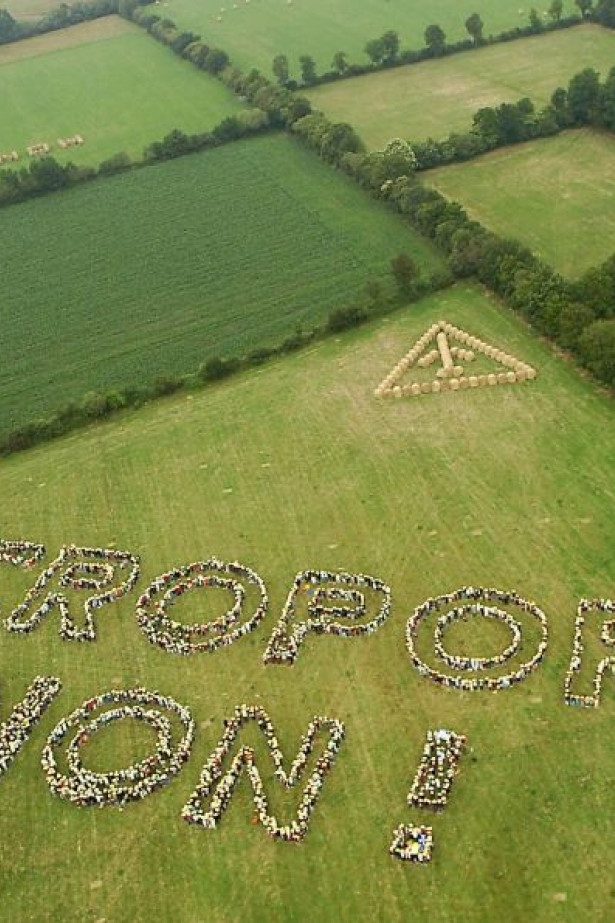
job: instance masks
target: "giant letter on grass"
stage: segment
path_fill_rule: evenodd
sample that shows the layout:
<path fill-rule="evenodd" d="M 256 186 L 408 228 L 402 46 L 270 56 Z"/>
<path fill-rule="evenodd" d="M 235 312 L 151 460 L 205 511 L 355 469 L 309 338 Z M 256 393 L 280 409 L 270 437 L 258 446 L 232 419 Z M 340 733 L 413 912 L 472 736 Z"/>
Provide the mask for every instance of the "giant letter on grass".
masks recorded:
<path fill-rule="evenodd" d="M 29 738 L 34 728 L 44 713 L 61 689 L 61 682 L 58 678 L 37 676 L 30 685 L 23 700 L 14 707 L 8 719 L 0 725 L 0 777 L 7 772 L 15 758 Z"/>
<path fill-rule="evenodd" d="M 345 727 L 340 720 L 317 716 L 311 721 L 288 773 L 283 768 L 283 755 L 279 747 L 274 728 L 266 712 L 259 706 L 240 705 L 236 708 L 233 718 L 225 722 L 226 730 L 220 742 L 203 769 L 199 784 L 182 811 L 182 817 L 189 823 L 211 829 L 215 827 L 228 806 L 241 774 L 245 770 L 253 789 L 256 815 L 271 837 L 287 841 L 299 842 L 308 832 L 309 820 L 319 798 L 326 776 L 331 769 L 344 737 Z M 223 763 L 230 756 L 243 726 L 251 722 L 256 722 L 264 734 L 269 752 L 275 766 L 275 776 L 287 790 L 299 783 L 306 771 L 309 755 L 315 748 L 315 740 L 319 732 L 325 730 L 328 734 L 328 742 L 321 752 L 314 769 L 307 779 L 300 805 L 293 820 L 283 826 L 271 814 L 254 750 L 245 746 L 238 749 L 227 771 L 223 772 Z"/>
<path fill-rule="evenodd" d="M 110 549 L 77 547 L 70 545 L 62 547 L 57 557 L 39 576 L 34 585 L 27 593 L 22 603 L 14 609 L 4 623 L 7 630 L 14 633 L 29 633 L 36 629 L 43 619 L 57 608 L 60 614 L 60 634 L 65 640 L 92 641 L 96 639 L 94 615 L 103 607 L 120 599 L 134 587 L 139 574 L 139 565 L 137 557 L 129 553 Z M 19 566 L 31 566 L 42 554 L 36 552 L 43 546 L 32 546 L 36 551 L 28 556 L 28 551 L 17 548 L 6 550 L 9 546 L 25 546 L 30 543 L 16 543 L 0 542 L 0 560 L 8 560 Z M 79 628 L 71 613 L 67 590 L 89 592 L 84 604 L 84 626 Z M 117 571 L 128 571 L 124 580 L 119 578 Z M 11 553 L 12 559 L 6 556 Z"/>
<path fill-rule="evenodd" d="M 309 633 L 335 635 L 348 638 L 373 634 L 387 619 L 391 611 L 391 590 L 383 581 L 367 575 L 311 570 L 297 574 L 278 623 L 275 627 L 263 656 L 265 664 L 278 663 L 293 664 L 297 657 L 299 648 Z"/>
<path fill-rule="evenodd" d="M 565 702 L 570 706 L 598 707 L 600 703 L 603 675 L 608 670 L 615 675 L 615 655 L 611 652 L 615 646 L 615 602 L 609 599 L 583 600 L 579 603 L 575 625 L 575 632 L 571 662 L 565 680 Z M 585 648 L 585 621 L 588 613 L 592 614 L 596 629 L 601 628 L 599 641 L 610 653 L 598 660 L 593 677 L 593 695 L 572 693 L 572 686 L 575 675 L 579 674 L 582 668 Z M 611 617 L 605 619 L 605 614 Z"/>

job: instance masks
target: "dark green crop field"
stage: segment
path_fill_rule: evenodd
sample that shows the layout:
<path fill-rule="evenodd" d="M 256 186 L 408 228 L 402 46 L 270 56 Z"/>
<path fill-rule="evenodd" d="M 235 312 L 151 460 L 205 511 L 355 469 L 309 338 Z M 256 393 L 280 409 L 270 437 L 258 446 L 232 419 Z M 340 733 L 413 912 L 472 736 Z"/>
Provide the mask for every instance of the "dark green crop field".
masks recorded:
<path fill-rule="evenodd" d="M 281 136 L 258 139 L 145 169 L 0 211 L 0 235 L 3 240 L 3 269 L 0 279 L 0 322 L 4 330 L 3 361 L 0 370 L 0 430 L 44 414 L 87 392 L 150 382 L 159 376 L 193 371 L 210 356 L 239 356 L 259 346 L 278 343 L 298 327 L 322 321 L 331 310 L 352 300 L 370 277 L 388 276 L 390 259 L 402 251 L 410 251 L 427 270 L 441 265 L 433 250 L 384 207 L 289 140 Z"/>

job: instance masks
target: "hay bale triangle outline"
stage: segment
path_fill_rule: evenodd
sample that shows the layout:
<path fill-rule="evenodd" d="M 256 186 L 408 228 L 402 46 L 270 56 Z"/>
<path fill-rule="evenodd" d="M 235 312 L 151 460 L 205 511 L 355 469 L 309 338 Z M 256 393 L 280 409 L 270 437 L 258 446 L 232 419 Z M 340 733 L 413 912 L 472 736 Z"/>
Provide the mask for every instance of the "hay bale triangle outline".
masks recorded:
<path fill-rule="evenodd" d="M 426 330 L 409 351 L 379 384 L 374 393 L 377 398 L 412 396 L 507 384 L 514 384 L 535 379 L 538 374 L 533 367 L 445 321 L 439 321 Z M 485 355 L 500 366 L 500 372 L 466 376 L 464 366 L 456 363 L 473 362 L 477 354 Z M 428 368 L 439 360 L 441 364 L 433 381 L 414 381 L 404 385 L 399 384 L 412 367 Z M 429 349 L 432 344 L 435 348 Z"/>

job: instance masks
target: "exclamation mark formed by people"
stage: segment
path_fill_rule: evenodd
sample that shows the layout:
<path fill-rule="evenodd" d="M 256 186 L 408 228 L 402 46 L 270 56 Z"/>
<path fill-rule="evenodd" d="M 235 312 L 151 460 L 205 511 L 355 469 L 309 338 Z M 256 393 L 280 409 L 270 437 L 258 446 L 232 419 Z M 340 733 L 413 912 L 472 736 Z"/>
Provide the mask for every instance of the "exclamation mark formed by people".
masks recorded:
<path fill-rule="evenodd" d="M 433 730 L 428 731 L 422 756 L 408 798 L 408 804 L 412 807 L 441 812 L 446 807 L 454 779 L 458 772 L 459 761 L 466 745 L 466 738 L 446 729 Z M 423 863 L 429 862 L 432 858 L 433 842 L 433 831 L 431 826 L 417 826 L 401 824 L 395 831 L 390 850 L 391 855 L 402 860 Z"/>

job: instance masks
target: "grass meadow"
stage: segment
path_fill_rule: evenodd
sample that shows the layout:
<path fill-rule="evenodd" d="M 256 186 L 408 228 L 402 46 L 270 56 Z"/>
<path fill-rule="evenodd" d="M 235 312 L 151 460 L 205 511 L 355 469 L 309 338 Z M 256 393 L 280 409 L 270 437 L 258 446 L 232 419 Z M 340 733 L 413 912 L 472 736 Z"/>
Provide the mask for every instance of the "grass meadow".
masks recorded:
<path fill-rule="evenodd" d="M 36 142 L 48 142 L 58 160 L 95 165 L 122 150 L 138 159 L 147 145 L 175 128 L 189 132 L 207 131 L 240 108 L 240 103 L 215 79 L 199 72 L 187 62 L 181 61 L 136 26 L 116 17 L 106 18 L 0 48 L 0 151 L 18 150 L 22 163 L 29 163 L 25 147 Z M 57 139 L 72 136 L 78 133 L 85 137 L 85 146 L 64 151 L 57 145 Z"/>
<path fill-rule="evenodd" d="M 588 23 L 581 27 L 529 38 L 453 56 L 316 87 L 307 93 L 314 106 L 324 111 L 331 119 L 350 122 L 359 132 L 367 145 L 372 149 L 382 147 L 390 138 L 401 137 L 413 141 L 445 137 L 452 132 L 465 131 L 471 127 L 473 115 L 478 109 L 529 96 L 537 107 L 547 104 L 555 88 L 567 84 L 573 75 L 586 67 L 593 67 L 605 75 L 615 63 L 615 32 Z"/>
<path fill-rule="evenodd" d="M 272 609 L 259 630 L 228 650 L 190 659 L 178 659 L 150 646 L 135 626 L 135 595 L 100 614 L 98 643 L 80 646 L 59 640 L 55 616 L 28 637 L 0 633 L 0 689 L 3 714 L 37 671 L 60 676 L 65 687 L 0 785 L 0 891 L 6 920 L 213 921 L 403 921 L 491 923 L 495 920 L 569 921 L 613 919 L 615 891 L 608 871 L 615 847 L 615 797 L 609 769 L 615 757 L 613 680 L 605 680 L 603 707 L 593 712 L 563 706 L 563 679 L 570 657 L 577 598 L 613 594 L 615 428 L 612 403 L 540 343 L 514 317 L 474 287 L 458 286 L 373 325 L 192 395 L 169 399 L 3 462 L 0 474 L 0 536 L 45 542 L 51 554 L 64 542 L 111 545 L 142 554 L 141 588 L 168 567 L 214 555 L 251 564 L 267 580 Z M 81 810 L 50 795 L 38 764 L 44 739 L 56 722 L 92 694 L 137 683 L 159 689 L 192 707 L 199 729 L 191 761 L 171 787 L 126 810 Z M 235 703 L 260 702 L 269 710 L 289 757 L 313 714 L 330 714 L 347 722 L 347 737 L 302 846 L 274 843 L 251 821 L 251 792 L 242 780 L 234 803 L 215 832 L 189 828 L 178 816 Z M 550 648 L 543 667 L 519 687 L 499 694 L 462 694 L 436 687 L 410 668 L 404 644 L 404 626 L 411 609 L 427 598 L 469 583 L 515 588 L 544 607 L 550 622 Z M 308 637 L 294 668 L 264 667 L 260 659 L 295 572 L 308 567 L 361 570 L 390 581 L 395 599 L 391 619 L 375 636 L 363 640 Z M 535 365 L 540 377 L 532 384 L 388 402 L 373 399 L 372 389 L 426 328 L 441 317 Z M 406 807 L 406 799 L 428 729 L 442 726 L 467 734 L 470 744 L 448 808 L 438 817 Z M 419 869 L 388 857 L 392 830 L 401 822 L 433 823 L 436 848 L 433 864 Z M 145 754 L 145 739 L 126 725 L 105 730 L 85 754 L 88 767 L 99 771 Z M 4 565 L 0 570 L 2 614 L 13 608 L 33 578 Z M 278 818 L 286 818 L 297 798 L 279 795 L 268 771 L 264 780 Z M 199 601 L 194 596 L 175 610 L 177 619 L 199 621 Z"/>
<path fill-rule="evenodd" d="M 615 140 L 608 134 L 587 129 L 563 133 L 555 138 L 542 140 L 491 153 L 464 164 L 429 171 L 424 178 L 445 195 L 462 204 L 472 216 L 502 235 L 517 238 L 530 247 L 565 276 L 576 277 L 609 257 L 615 246 L 615 213 L 612 206 L 615 193 Z"/>
<path fill-rule="evenodd" d="M 0 277 L 0 319 L 3 329 L 3 361 L 0 370 L 0 430 L 44 414 L 92 389 L 105 391 L 193 371 L 211 355 L 241 356 L 258 346 L 277 344 L 301 325 L 306 328 L 322 321 L 332 309 L 352 302 L 369 277 L 388 277 L 390 259 L 402 251 L 411 252 L 427 272 L 442 265 L 434 250 L 398 217 L 285 136 L 267 136 L 136 171 L 0 211 L 0 235 L 3 240 L 3 271 Z"/>
<path fill-rule="evenodd" d="M 517 0 L 430 0 L 429 4 L 402 0 L 319 0 L 253 0 L 248 4 L 243 0 L 226 4 L 218 0 L 168 0 L 165 12 L 182 27 L 201 33 L 205 39 L 227 50 L 235 64 L 244 69 L 255 66 L 270 74 L 272 60 L 278 54 L 286 54 L 293 70 L 298 74 L 298 58 L 302 55 L 312 55 L 320 71 L 329 69 L 334 53 L 345 50 L 352 62 L 368 61 L 364 51 L 365 42 L 393 29 L 399 33 L 403 47 L 418 48 L 423 46 L 425 28 L 432 23 L 439 23 L 451 41 L 467 37 L 464 22 L 471 13 L 478 12 L 483 18 L 486 35 L 528 24 L 529 6 L 521 9 Z M 568 0 L 564 4 L 567 14 L 577 10 L 574 4 Z"/>

